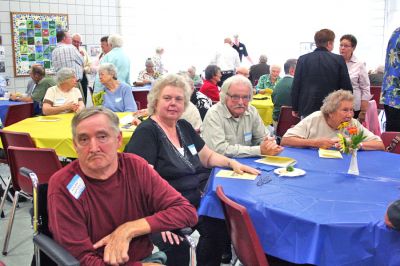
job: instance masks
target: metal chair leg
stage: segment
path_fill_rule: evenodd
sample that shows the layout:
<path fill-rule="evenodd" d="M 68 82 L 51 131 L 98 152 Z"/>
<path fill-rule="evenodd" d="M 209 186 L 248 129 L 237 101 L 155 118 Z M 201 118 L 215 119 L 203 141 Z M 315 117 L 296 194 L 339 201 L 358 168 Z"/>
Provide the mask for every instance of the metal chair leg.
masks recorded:
<path fill-rule="evenodd" d="M 4 244 L 2 253 L 5 257 L 7 255 L 7 251 L 12 229 L 14 219 L 16 207 L 19 199 L 19 191 L 15 191 L 15 193 L 13 203 L 12 211 L 9 220 L 6 235 L 4 242 Z"/>
<path fill-rule="evenodd" d="M 7 182 L 6 186 L 3 196 L 1 200 L 0 207 L 0 213 L 2 213 L 5 202 L 7 195 L 7 194 L 9 191 L 9 189 L 11 185 L 11 177 L 8 181 L 8 184 Z"/>

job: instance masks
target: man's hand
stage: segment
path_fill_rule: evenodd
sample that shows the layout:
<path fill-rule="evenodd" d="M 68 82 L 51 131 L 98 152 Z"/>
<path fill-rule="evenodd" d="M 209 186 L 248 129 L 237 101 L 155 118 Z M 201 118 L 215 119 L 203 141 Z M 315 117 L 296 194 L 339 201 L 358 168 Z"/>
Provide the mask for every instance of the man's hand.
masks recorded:
<path fill-rule="evenodd" d="M 183 240 L 183 238 L 169 231 L 165 231 L 160 233 L 164 242 L 168 242 L 167 241 L 172 245 L 175 244 L 179 245 Z"/>
<path fill-rule="evenodd" d="M 130 240 L 131 242 L 130 232 L 128 229 L 128 223 L 124 223 L 118 227 L 115 231 L 101 239 L 93 245 L 94 249 L 97 249 L 105 245 L 103 259 L 105 263 L 113 265 L 117 265 L 126 263 L 129 259 L 128 252 L 129 246 Z"/>
<path fill-rule="evenodd" d="M 292 111 L 292 116 L 295 117 L 300 118 L 299 115 L 300 114 L 296 111 Z"/>
<path fill-rule="evenodd" d="M 317 138 L 319 139 L 315 139 L 315 147 L 316 147 L 324 149 L 328 149 L 333 147 L 337 148 L 339 143 L 339 139 L 337 138 L 329 139 L 331 138 Z"/>
<path fill-rule="evenodd" d="M 231 167 L 234 172 L 239 174 L 243 174 L 244 172 L 257 175 L 261 172 L 252 167 L 245 165 L 242 164 L 235 160 L 231 159 L 230 159 L 229 163 L 229 167 Z"/>
<path fill-rule="evenodd" d="M 276 155 L 283 151 L 283 147 L 278 145 L 275 140 L 270 138 L 266 138 L 260 145 L 260 150 L 262 155 Z"/>

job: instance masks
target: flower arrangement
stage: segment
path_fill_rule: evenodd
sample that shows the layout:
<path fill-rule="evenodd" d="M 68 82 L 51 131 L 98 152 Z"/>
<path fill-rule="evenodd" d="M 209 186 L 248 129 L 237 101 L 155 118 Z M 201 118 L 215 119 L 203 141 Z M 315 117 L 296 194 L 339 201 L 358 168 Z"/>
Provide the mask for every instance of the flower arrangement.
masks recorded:
<path fill-rule="evenodd" d="M 342 133 L 338 133 L 340 149 L 340 151 L 347 154 L 351 154 L 352 153 L 360 148 L 360 144 L 366 137 L 363 132 L 364 131 L 359 131 L 359 130 L 356 125 L 353 125 L 349 122 L 344 122 L 339 125 L 338 130 Z"/>

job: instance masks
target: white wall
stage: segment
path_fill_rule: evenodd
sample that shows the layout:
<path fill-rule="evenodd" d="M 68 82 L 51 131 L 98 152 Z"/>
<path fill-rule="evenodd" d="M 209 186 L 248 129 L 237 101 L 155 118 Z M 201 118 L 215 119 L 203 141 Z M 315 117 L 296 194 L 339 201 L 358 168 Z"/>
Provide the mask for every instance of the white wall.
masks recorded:
<path fill-rule="evenodd" d="M 277 63 L 282 65 L 289 58 L 297 58 L 300 54 L 300 42 L 312 42 L 314 34 L 317 30 L 324 28 L 331 28 L 336 34 L 336 43 L 334 52 L 338 53 L 339 38 L 344 34 L 350 33 L 356 36 L 359 43 L 357 47 L 356 54 L 359 58 L 367 62 L 367 68 L 373 68 L 383 62 L 385 0 L 358 0 L 350 1 L 346 0 L 328 1 L 314 0 L 300 1 L 294 0 L 268 1 L 260 1 L 250 0 L 243 2 L 228 0 L 181 1 L 177 0 L 161 1 L 152 0 L 142 1 L 120 0 L 121 31 L 127 40 L 126 48 L 132 58 L 133 74 L 144 68 L 144 62 L 146 58 L 152 56 L 156 47 L 162 45 L 165 49 L 165 63 L 171 71 L 183 70 L 193 63 L 199 69 L 204 69 L 209 62 L 219 45 L 222 45 L 224 37 L 228 37 L 236 33 L 240 34 L 240 39 L 245 43 L 254 62 L 258 62 L 259 54 L 264 53 L 269 57 L 269 63 Z M 244 59 L 243 64 L 249 64 Z"/>
<path fill-rule="evenodd" d="M 10 77 L 10 83 L 9 90 L 25 91 L 29 77 L 22 77 L 14 78 L 11 39 L 10 16 L 10 12 L 30 12 L 53 13 L 59 13 L 68 14 L 70 33 L 79 32 L 82 36 L 83 44 L 99 44 L 102 36 L 119 31 L 118 0 L 26 0 L 0 0 L 0 33 L 5 48 L 6 60 L 6 76 Z M 4 75 L 4 73 L 0 73 L 0 75 Z"/>

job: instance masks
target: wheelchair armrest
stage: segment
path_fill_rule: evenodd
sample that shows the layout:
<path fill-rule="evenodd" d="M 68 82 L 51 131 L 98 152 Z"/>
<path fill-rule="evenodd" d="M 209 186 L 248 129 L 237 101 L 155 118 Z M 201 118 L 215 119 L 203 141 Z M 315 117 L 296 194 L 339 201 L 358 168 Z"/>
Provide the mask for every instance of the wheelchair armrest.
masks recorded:
<path fill-rule="evenodd" d="M 196 245 L 194 241 L 190 236 L 193 232 L 192 228 L 188 227 L 184 228 L 178 229 L 171 231 L 171 232 L 180 236 L 184 238 L 193 249 L 194 247 L 195 249 Z"/>
<path fill-rule="evenodd" d="M 75 258 L 67 251 L 57 243 L 51 238 L 43 234 L 38 234 L 33 237 L 33 241 L 35 245 L 49 257 L 58 265 L 69 266 L 78 266 L 80 265 L 79 261 Z"/>
<path fill-rule="evenodd" d="M 189 236 L 193 233 L 193 232 L 192 228 L 188 227 L 185 228 L 177 229 L 170 231 L 173 233 L 182 237 Z"/>

